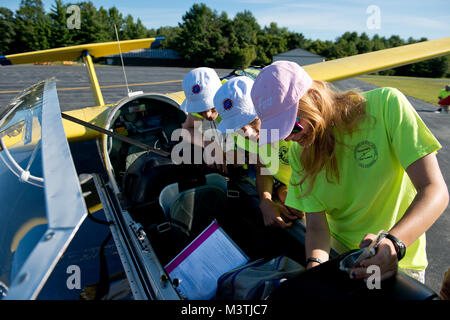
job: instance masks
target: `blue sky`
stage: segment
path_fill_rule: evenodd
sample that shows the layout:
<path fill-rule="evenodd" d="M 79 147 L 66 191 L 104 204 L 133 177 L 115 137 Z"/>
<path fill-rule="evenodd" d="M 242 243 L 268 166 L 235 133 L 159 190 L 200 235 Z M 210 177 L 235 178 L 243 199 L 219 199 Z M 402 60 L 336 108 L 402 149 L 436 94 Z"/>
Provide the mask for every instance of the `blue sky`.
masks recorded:
<path fill-rule="evenodd" d="M 157 28 L 161 26 L 175 26 L 182 21 L 182 16 L 193 4 L 202 2 L 219 13 L 225 11 L 231 19 L 237 13 L 249 9 L 262 27 L 272 22 L 276 22 L 279 26 L 286 27 L 290 30 L 303 33 L 305 37 L 310 39 L 333 40 L 346 31 L 366 32 L 370 37 L 376 34 L 388 37 L 395 34 L 405 39 L 412 37 L 416 39 L 426 37 L 431 40 L 450 36 L 450 4 L 448 0 L 411 0 L 407 1 L 383 0 L 305 0 L 301 1 L 279 0 L 206 0 L 202 1 L 172 0 L 163 1 L 159 0 L 96 0 L 92 2 L 98 7 L 108 8 L 115 6 L 124 14 L 131 14 L 135 19 L 139 18 L 147 28 Z M 0 0 L 0 5 L 15 10 L 19 7 L 20 1 Z M 50 9 L 55 0 L 43 0 L 46 10 Z M 73 2 L 62 0 L 66 3 Z"/>

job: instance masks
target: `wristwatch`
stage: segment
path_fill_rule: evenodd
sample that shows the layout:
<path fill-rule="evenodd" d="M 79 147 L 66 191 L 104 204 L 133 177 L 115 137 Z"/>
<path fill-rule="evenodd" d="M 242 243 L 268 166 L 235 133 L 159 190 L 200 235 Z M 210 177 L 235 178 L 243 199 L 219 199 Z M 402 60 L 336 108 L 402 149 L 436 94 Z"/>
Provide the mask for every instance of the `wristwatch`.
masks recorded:
<path fill-rule="evenodd" d="M 397 255 L 398 261 L 400 261 L 405 255 L 406 251 L 406 247 L 403 242 L 391 234 L 389 232 L 386 236 L 386 238 L 392 241 L 394 245 Z"/>
<path fill-rule="evenodd" d="M 307 265 L 311 262 L 315 262 L 321 264 L 324 262 L 318 258 L 310 257 L 309 257 L 306 262 L 306 266 Z"/>

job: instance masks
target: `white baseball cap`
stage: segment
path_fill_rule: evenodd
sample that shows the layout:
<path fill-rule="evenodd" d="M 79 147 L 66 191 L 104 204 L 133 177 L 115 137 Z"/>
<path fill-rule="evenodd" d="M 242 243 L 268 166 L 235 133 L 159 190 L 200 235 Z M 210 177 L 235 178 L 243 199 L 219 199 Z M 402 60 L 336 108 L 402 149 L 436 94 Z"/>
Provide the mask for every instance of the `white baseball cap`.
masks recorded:
<path fill-rule="evenodd" d="M 201 67 L 192 70 L 186 75 L 182 83 L 183 90 L 185 94 L 185 99 L 181 106 L 182 110 L 189 113 L 202 112 L 214 108 L 213 99 L 216 92 L 222 84 L 217 74 L 213 69 L 205 67 Z"/>
<path fill-rule="evenodd" d="M 222 133 L 226 133 L 226 129 L 235 131 L 238 130 L 254 120 L 257 116 L 250 94 L 254 81 L 248 77 L 244 76 L 240 76 L 231 79 L 223 84 L 217 91 L 214 98 L 214 104 L 222 120 L 216 129 Z"/>

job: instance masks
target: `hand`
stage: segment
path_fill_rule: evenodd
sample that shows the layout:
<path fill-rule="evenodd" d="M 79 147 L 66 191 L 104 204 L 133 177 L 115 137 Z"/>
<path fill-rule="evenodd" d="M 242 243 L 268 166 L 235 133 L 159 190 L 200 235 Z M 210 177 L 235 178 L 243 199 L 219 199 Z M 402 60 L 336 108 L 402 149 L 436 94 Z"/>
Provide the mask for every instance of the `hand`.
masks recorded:
<path fill-rule="evenodd" d="M 294 220 L 298 218 L 296 215 L 291 214 L 289 210 L 283 205 L 275 202 L 267 198 L 265 198 L 260 201 L 260 206 L 263 216 L 265 226 L 282 227 L 280 228 L 290 227 L 292 224 L 292 222 L 285 222 L 281 216 L 283 216 L 289 219 Z"/>
<path fill-rule="evenodd" d="M 296 216 L 296 218 L 303 219 L 301 218 L 305 217 L 305 212 L 298 210 L 288 206 L 284 205 L 289 211 L 292 215 Z"/>
<path fill-rule="evenodd" d="M 285 205 L 285 201 L 287 196 L 287 192 L 288 190 L 286 186 L 282 185 L 276 189 L 276 191 L 278 198 L 281 202 L 289 211 L 292 215 L 296 216 L 296 220 L 298 218 L 302 219 L 305 215 L 305 213 L 304 212 Z"/>
<path fill-rule="evenodd" d="M 397 255 L 394 244 L 390 240 L 385 238 L 381 241 L 376 249 L 376 254 L 372 257 L 365 259 L 360 262 L 360 267 L 353 268 L 350 273 L 350 279 L 367 279 L 371 274 L 367 273 L 367 267 L 372 265 L 376 265 L 380 267 L 381 275 L 381 281 L 382 281 L 393 276 L 397 273 L 398 268 L 398 264 Z M 360 244 L 360 248 L 364 248 L 368 246 L 377 236 L 373 234 L 367 234 L 363 239 Z"/>
<path fill-rule="evenodd" d="M 228 174 L 228 170 L 226 162 L 226 155 L 216 141 L 205 141 L 205 147 L 203 157 L 204 161 L 209 168 L 216 170 L 221 174 Z M 213 152 L 210 151 L 212 147 Z M 211 144 L 208 150 L 207 148 Z M 217 157 L 216 155 L 217 152 Z"/>

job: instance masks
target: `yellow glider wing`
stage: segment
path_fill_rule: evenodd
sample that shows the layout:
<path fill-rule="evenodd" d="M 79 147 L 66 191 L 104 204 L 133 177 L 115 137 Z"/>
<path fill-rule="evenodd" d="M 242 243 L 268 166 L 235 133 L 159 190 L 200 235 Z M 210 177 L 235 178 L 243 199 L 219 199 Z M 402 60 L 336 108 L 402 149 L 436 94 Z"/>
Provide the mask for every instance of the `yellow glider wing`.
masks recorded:
<path fill-rule="evenodd" d="M 387 49 L 343 58 L 304 66 L 304 68 L 311 77 L 316 80 L 321 80 L 330 82 L 373 72 L 392 68 L 421 61 L 445 55 L 450 53 L 450 37 L 446 38 L 433 40 Z"/>
<path fill-rule="evenodd" d="M 106 127 L 105 126 L 106 120 L 108 115 L 111 110 L 112 104 L 100 106 L 89 107 L 68 111 L 64 111 L 64 113 L 81 120 L 93 124 L 102 128 Z M 67 137 L 70 142 L 75 142 L 93 139 L 97 138 L 102 136 L 103 134 L 97 131 L 88 128 L 73 122 L 63 119 L 63 123 L 65 132 Z"/>
<path fill-rule="evenodd" d="M 19 64 L 23 64 L 39 62 L 66 61 L 71 61 L 76 60 L 82 56 L 83 52 L 89 52 L 90 56 L 99 57 L 110 55 L 119 54 L 119 47 L 118 42 L 106 42 L 102 43 L 86 44 L 53 49 L 8 55 L 0 57 L 0 62 L 2 65 Z M 120 48 L 122 52 L 127 52 L 138 49 L 154 47 L 165 38 L 158 37 L 156 38 L 148 38 L 133 40 L 128 40 L 120 41 Z"/>

